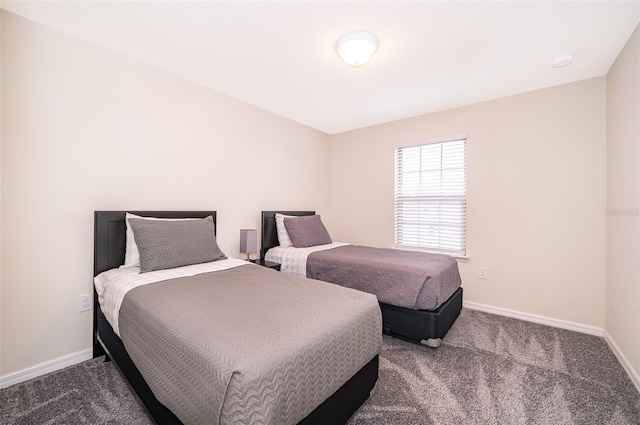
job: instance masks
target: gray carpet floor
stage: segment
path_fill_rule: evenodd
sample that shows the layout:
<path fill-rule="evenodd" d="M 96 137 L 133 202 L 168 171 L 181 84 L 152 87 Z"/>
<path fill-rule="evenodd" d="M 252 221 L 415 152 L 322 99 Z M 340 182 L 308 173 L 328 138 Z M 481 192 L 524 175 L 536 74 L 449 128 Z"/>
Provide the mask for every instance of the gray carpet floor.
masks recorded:
<path fill-rule="evenodd" d="M 372 396 L 349 421 L 349 425 L 372 424 L 617 424 L 640 425 L 640 394 L 602 338 L 471 310 L 464 310 L 437 350 L 385 336 L 383 352 L 380 357 L 380 378 Z M 113 364 L 94 359 L 5 389 L 0 391 L 0 424 L 148 424 L 152 423 Z"/>

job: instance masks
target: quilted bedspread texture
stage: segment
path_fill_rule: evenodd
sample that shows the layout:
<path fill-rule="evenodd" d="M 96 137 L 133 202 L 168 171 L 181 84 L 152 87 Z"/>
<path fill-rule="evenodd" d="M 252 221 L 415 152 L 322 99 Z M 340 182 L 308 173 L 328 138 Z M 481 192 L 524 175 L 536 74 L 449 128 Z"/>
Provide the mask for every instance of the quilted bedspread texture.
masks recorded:
<path fill-rule="evenodd" d="M 381 316 L 376 297 L 362 292 L 249 264 L 231 269 L 144 285 L 128 291 L 120 310 L 120 332 L 125 348 L 160 402 L 170 408 L 184 424 L 294 424 L 303 419 L 382 350 Z"/>

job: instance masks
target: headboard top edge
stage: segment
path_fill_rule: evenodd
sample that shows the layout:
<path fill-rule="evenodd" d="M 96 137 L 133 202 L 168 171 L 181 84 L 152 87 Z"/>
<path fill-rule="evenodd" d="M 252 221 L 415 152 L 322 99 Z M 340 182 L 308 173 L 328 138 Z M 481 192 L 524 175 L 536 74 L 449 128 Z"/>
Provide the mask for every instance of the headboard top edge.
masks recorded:
<path fill-rule="evenodd" d="M 316 211 L 306 210 L 308 211 L 288 210 L 274 210 L 270 211 L 261 211 L 261 243 L 260 256 L 263 261 L 267 251 L 271 248 L 279 245 L 277 234 L 275 219 L 275 214 L 278 213 L 286 215 L 300 216 L 311 215 L 315 215 Z"/>
<path fill-rule="evenodd" d="M 204 218 L 210 215 L 213 217 L 214 227 L 214 232 L 216 232 L 217 226 L 217 211 L 213 210 L 161 210 L 157 211 L 145 210 L 94 210 L 94 277 L 102 272 L 119 266 L 124 263 L 124 259 L 126 246 L 126 226 L 124 221 L 127 212 L 146 217 L 171 218 Z"/>

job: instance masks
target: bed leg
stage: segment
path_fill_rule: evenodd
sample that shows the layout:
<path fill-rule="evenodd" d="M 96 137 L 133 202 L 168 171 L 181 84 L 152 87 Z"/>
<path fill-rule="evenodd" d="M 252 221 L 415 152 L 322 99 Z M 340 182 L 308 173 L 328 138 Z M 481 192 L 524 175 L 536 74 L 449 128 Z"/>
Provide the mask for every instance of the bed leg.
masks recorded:
<path fill-rule="evenodd" d="M 426 340 L 425 339 L 421 340 L 420 343 L 427 346 L 432 348 L 436 348 L 440 346 L 442 342 L 442 339 L 440 338 L 430 338 Z"/>

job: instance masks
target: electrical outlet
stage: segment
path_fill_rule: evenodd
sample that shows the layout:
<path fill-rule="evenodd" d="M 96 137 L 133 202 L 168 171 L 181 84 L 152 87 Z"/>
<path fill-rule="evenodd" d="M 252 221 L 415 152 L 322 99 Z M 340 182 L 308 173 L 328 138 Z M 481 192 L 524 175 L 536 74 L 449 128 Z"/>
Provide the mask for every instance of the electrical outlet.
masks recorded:
<path fill-rule="evenodd" d="M 93 307 L 93 303 L 92 294 L 83 294 L 85 295 L 80 295 L 78 298 L 78 312 L 81 312 L 91 310 Z"/>
<path fill-rule="evenodd" d="M 479 270 L 479 276 L 478 274 L 479 279 L 481 279 L 486 280 L 487 278 L 488 269 L 485 267 L 480 267 Z"/>

